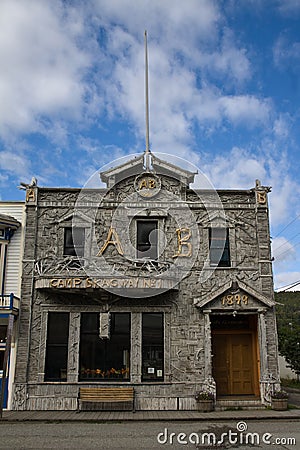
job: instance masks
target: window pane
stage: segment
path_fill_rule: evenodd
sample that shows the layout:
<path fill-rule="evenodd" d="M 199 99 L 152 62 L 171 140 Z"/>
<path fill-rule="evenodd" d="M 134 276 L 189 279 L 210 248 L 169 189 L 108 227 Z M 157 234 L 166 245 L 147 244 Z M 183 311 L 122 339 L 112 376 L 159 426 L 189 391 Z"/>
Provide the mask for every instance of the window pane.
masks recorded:
<path fill-rule="evenodd" d="M 157 259 L 157 241 L 158 236 L 157 231 L 158 225 L 157 221 L 137 221 L 137 242 L 138 258 L 146 258 Z"/>
<path fill-rule="evenodd" d="M 210 264 L 215 266 L 222 267 L 230 267 L 230 262 L 229 239 L 229 234 L 228 229 L 222 228 L 213 228 L 209 230 L 209 237 L 210 243 L 209 241 L 210 251 Z"/>
<path fill-rule="evenodd" d="M 6 353 L 2 350 L 0 350 L 0 371 L 4 370 L 3 369 L 4 359 L 4 353 Z"/>
<path fill-rule="evenodd" d="M 45 374 L 45 381 L 66 381 L 67 377 L 68 346 L 69 326 L 69 313 L 54 313 L 50 312 L 48 315 L 48 323 L 47 338 L 46 351 Z"/>
<path fill-rule="evenodd" d="M 6 339 L 7 331 L 7 326 L 6 324 L 4 325 L 0 325 L 0 343 L 5 343 Z M 0 368 L 1 370 L 1 365 Z"/>
<path fill-rule="evenodd" d="M 99 313 L 82 313 L 81 319 L 80 356 L 80 371 L 79 378 L 82 382 L 86 380 L 93 381 L 128 381 L 130 374 L 130 313 L 112 313 L 110 323 L 110 339 L 101 339 L 99 336 Z"/>
<path fill-rule="evenodd" d="M 69 227 L 64 229 L 64 255 L 73 256 L 84 256 L 84 249 L 85 233 L 85 229 L 83 228 L 75 228 Z"/>
<path fill-rule="evenodd" d="M 162 381 L 164 377 L 164 338 L 163 313 L 144 313 L 142 319 L 142 381 Z"/>

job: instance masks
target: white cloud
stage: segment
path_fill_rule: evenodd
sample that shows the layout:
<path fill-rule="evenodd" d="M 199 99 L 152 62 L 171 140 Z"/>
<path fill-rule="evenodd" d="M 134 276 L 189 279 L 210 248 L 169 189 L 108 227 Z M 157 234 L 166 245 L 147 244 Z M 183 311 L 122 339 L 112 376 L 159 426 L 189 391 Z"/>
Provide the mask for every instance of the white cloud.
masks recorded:
<path fill-rule="evenodd" d="M 280 114 L 278 118 L 274 120 L 273 130 L 275 137 L 279 139 L 284 139 L 288 138 L 290 130 L 291 120 L 290 116 L 287 114 Z"/>
<path fill-rule="evenodd" d="M 223 31 L 223 35 L 221 39 L 219 51 L 212 51 L 202 54 L 200 61 L 202 65 L 212 72 L 214 71 L 218 74 L 230 74 L 233 83 L 240 83 L 250 78 L 251 74 L 251 68 L 249 58 L 248 60 L 246 49 L 237 47 L 234 42 L 234 36 L 231 30 L 226 27 Z"/>
<path fill-rule="evenodd" d="M 87 49 L 81 50 L 78 43 L 83 31 L 83 20 L 69 5 L 65 10 L 62 3 L 56 0 L 49 2 L 41 2 L 37 0 L 32 0 L 28 3 L 17 0 L 1 0 L 0 27 L 0 57 L 1 61 L 0 84 L 0 132 L 6 133 L 12 130 L 24 132 L 34 131 L 40 129 L 40 120 L 42 116 L 54 116 L 63 112 L 64 116 L 76 117 L 83 107 L 83 101 L 86 91 L 86 87 L 83 81 L 84 73 L 91 62 Z"/>
<path fill-rule="evenodd" d="M 240 123 L 244 123 L 251 126 L 257 124 L 262 124 L 267 122 L 269 118 L 271 111 L 271 106 L 269 100 L 261 100 L 253 96 L 247 95 L 239 96 L 231 96 L 221 97 L 219 101 L 221 108 L 224 112 L 224 114 L 232 123 L 236 124 Z"/>
<path fill-rule="evenodd" d="M 256 179 L 265 180 L 267 176 L 267 172 L 265 166 L 265 162 L 261 158 L 255 157 L 244 149 L 235 147 L 229 152 L 228 152 L 223 156 L 218 156 L 212 160 L 208 161 L 201 166 L 203 171 L 208 177 L 216 188 L 237 189 L 249 189 L 250 187 L 254 187 Z"/>
<path fill-rule="evenodd" d="M 291 205 L 293 205 L 292 213 L 294 217 L 295 212 L 299 206 L 299 201 L 300 185 L 294 180 L 292 178 L 290 174 L 290 163 L 287 156 L 284 151 L 280 154 L 271 148 L 269 152 L 266 146 L 265 151 L 266 163 L 268 167 L 268 177 L 266 181 L 272 188 L 272 192 L 269 197 L 270 207 L 270 217 L 272 226 L 284 223 L 289 219 L 291 212 Z"/>
<path fill-rule="evenodd" d="M 9 172 L 20 177 L 23 177 L 23 181 L 28 179 L 30 175 L 30 169 L 29 171 L 31 165 L 29 159 L 24 155 L 18 155 L 8 151 L 0 151 L 0 166 L 2 170 Z M 5 179 L 6 175 L 1 175 L 2 178 Z"/>
<path fill-rule="evenodd" d="M 287 286 L 293 285 L 299 282 L 299 284 L 298 284 L 291 289 L 288 289 L 288 291 L 299 291 L 300 289 L 300 272 L 294 271 L 290 271 L 292 272 L 282 272 L 275 274 L 274 279 L 275 290 L 279 291 L 282 289 Z"/>
<path fill-rule="evenodd" d="M 274 258 L 276 263 L 280 263 L 285 261 L 289 261 L 295 259 L 296 253 L 296 251 L 294 247 L 286 238 L 282 237 L 277 237 L 272 240 L 272 255 Z"/>
<path fill-rule="evenodd" d="M 284 69 L 286 69 L 286 64 L 295 64 L 296 62 L 300 63 L 300 42 L 291 42 L 286 35 L 280 35 L 275 44 L 273 48 L 273 57 L 275 65 Z"/>
<path fill-rule="evenodd" d="M 300 4 L 299 0 L 276 0 L 277 6 L 279 11 L 284 15 L 293 15 L 300 12 Z"/>
<path fill-rule="evenodd" d="M 59 0 L 43 3 L 37 0 L 30 0 L 30 8 L 19 0 L 3 0 L 1 4 L 0 29 L 0 55 L 3 69 L 0 74 L 0 133 L 7 139 L 10 132 L 30 133 L 39 132 L 51 139 L 54 144 L 67 145 L 68 131 L 63 122 L 73 120 L 83 126 L 91 116 L 101 120 L 100 112 L 105 112 L 111 118 L 121 115 L 131 122 L 139 138 L 144 135 L 144 64 L 142 23 L 149 31 L 150 88 L 151 102 L 151 137 L 158 150 L 180 152 L 193 141 L 192 131 L 193 121 L 206 121 L 221 124 L 224 119 L 235 124 L 239 123 L 260 125 L 268 116 L 268 102 L 254 97 L 239 95 L 227 96 L 217 89 L 204 83 L 205 73 L 238 84 L 250 78 L 251 69 L 246 50 L 238 47 L 233 32 L 223 26 L 223 18 L 217 2 L 206 0 L 191 0 L 187 3 L 177 0 L 137 2 L 133 5 L 131 0 L 95 0 L 87 5 L 78 1 L 74 7 Z M 98 44 L 95 37 L 102 26 L 105 30 Z M 202 73 L 201 84 L 198 77 Z"/>

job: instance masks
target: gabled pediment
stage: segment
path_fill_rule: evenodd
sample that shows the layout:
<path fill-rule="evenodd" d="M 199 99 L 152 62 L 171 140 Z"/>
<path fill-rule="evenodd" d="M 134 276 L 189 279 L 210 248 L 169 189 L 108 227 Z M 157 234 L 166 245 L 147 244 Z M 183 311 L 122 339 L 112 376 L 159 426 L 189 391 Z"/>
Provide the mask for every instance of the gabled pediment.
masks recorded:
<path fill-rule="evenodd" d="M 101 181 L 106 183 L 108 187 L 112 187 L 116 183 L 124 179 L 134 175 L 138 175 L 146 171 L 144 163 L 144 153 L 141 156 L 133 158 L 123 164 L 109 169 L 100 173 Z M 197 172 L 192 172 L 181 168 L 167 161 L 161 159 L 151 153 L 151 167 L 150 171 L 158 175 L 164 175 L 178 180 L 184 184 L 187 185 L 194 182 L 194 178 Z"/>
<path fill-rule="evenodd" d="M 237 225 L 244 225 L 242 222 L 238 221 L 233 218 L 229 217 L 225 214 L 225 212 L 216 211 L 214 212 L 210 212 L 208 216 L 207 216 L 202 219 L 200 219 L 198 223 L 204 228 L 209 228 L 213 227 L 218 228 L 233 228 Z"/>
<path fill-rule="evenodd" d="M 126 178 L 132 175 L 136 175 L 144 171 L 144 154 L 139 157 L 135 157 L 125 162 L 125 163 L 109 169 L 100 173 L 101 181 L 106 183 L 109 188 L 111 186 L 122 179 Z"/>
<path fill-rule="evenodd" d="M 81 224 L 86 224 L 90 225 L 94 223 L 94 220 L 86 215 L 80 211 L 76 211 L 72 213 L 69 212 L 64 215 L 54 222 L 55 223 L 61 224 L 69 222 L 69 224 L 71 227 L 73 223 L 74 226 L 81 226 Z"/>
<path fill-rule="evenodd" d="M 234 310 L 241 307 L 249 309 L 256 309 L 262 307 L 271 307 L 275 305 L 275 301 L 267 297 L 246 284 L 238 280 L 234 281 L 231 280 L 219 289 L 209 294 L 202 297 L 194 298 L 194 306 L 195 306 L 201 309 L 232 309 Z"/>
<path fill-rule="evenodd" d="M 169 162 L 163 160 L 154 155 L 152 157 L 152 164 L 153 166 L 155 171 L 160 174 L 164 174 L 177 179 L 187 185 L 194 182 L 195 174 L 196 176 L 197 172 L 192 172 L 185 169 L 183 169 Z"/>

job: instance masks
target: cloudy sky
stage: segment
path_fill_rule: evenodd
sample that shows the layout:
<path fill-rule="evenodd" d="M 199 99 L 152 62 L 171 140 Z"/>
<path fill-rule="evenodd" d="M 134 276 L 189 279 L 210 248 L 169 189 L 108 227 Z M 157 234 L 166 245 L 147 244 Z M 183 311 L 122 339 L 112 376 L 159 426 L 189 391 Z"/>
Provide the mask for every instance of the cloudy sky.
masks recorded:
<path fill-rule="evenodd" d="M 144 29 L 148 30 L 150 104 L 150 138 L 152 151 L 173 154 L 192 162 L 205 173 L 216 188 L 253 188 L 258 177 L 264 185 L 272 186 L 270 201 L 275 283 L 276 289 L 300 280 L 300 165 L 299 161 L 300 125 L 300 0 L 88 0 L 0 0 L 0 200 L 24 200 L 24 192 L 17 189 L 20 181 L 29 182 L 34 175 L 41 186 L 82 186 L 93 173 L 111 160 L 130 154 L 144 152 L 145 119 L 144 105 Z"/>

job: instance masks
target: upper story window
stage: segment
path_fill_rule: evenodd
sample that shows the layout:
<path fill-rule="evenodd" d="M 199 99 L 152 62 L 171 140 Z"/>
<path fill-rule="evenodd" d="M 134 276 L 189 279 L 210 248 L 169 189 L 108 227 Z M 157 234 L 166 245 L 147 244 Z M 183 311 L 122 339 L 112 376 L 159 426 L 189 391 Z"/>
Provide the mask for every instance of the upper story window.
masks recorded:
<path fill-rule="evenodd" d="M 68 227 L 64 228 L 64 255 L 67 256 L 76 256 L 83 257 L 84 255 L 85 230 L 85 228 L 77 228 Z"/>
<path fill-rule="evenodd" d="M 209 239 L 210 261 L 210 265 L 220 267 L 231 267 L 230 258 L 229 235 L 229 230 L 226 228 L 210 228 L 209 233 Z"/>
<path fill-rule="evenodd" d="M 142 258 L 157 259 L 158 255 L 158 221 L 154 220 L 137 220 L 137 257 Z"/>

